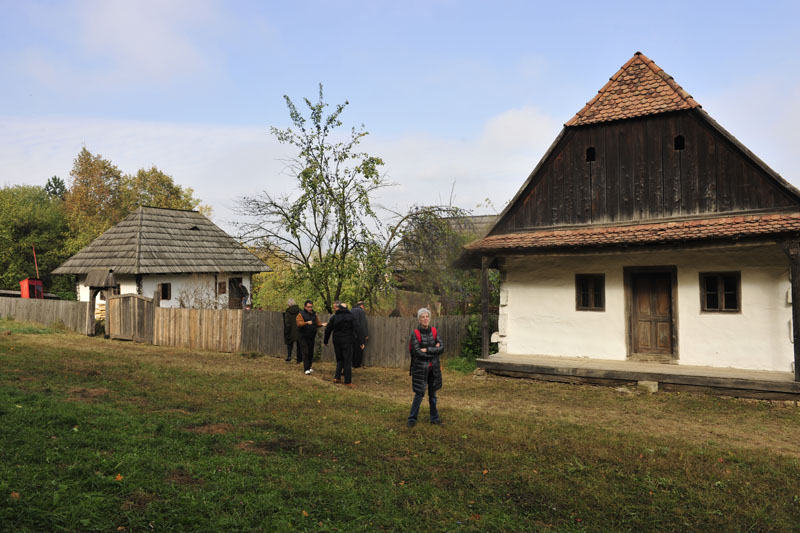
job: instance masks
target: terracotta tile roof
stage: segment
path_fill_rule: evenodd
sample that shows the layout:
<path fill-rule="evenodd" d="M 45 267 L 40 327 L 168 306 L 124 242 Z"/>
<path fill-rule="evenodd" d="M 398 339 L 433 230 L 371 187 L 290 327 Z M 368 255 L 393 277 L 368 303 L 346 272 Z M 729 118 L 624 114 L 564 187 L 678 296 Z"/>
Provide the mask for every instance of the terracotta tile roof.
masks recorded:
<path fill-rule="evenodd" d="M 632 224 L 613 226 L 596 226 L 581 228 L 536 231 L 489 236 L 465 246 L 467 253 L 533 249 L 556 249 L 586 247 L 602 247 L 632 245 L 661 244 L 720 239 L 736 240 L 740 238 L 800 233 L 800 213 L 784 213 L 778 214 L 745 215 L 641 224 Z"/>
<path fill-rule="evenodd" d="M 701 106 L 667 74 L 651 60 L 638 51 L 605 85 L 592 100 L 571 119 L 564 126 L 576 126 L 693 108 Z"/>

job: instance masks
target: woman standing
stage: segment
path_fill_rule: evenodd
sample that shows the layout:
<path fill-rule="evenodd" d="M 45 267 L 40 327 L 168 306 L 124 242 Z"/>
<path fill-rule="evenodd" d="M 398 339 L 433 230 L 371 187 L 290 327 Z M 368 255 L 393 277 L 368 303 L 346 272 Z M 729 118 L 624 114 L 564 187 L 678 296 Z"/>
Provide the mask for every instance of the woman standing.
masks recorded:
<path fill-rule="evenodd" d="M 441 424 L 437 408 L 437 401 L 436 392 L 442 387 L 442 377 L 439 356 L 444 352 L 444 347 L 436 329 L 430 327 L 431 316 L 429 309 L 421 308 L 417 313 L 419 325 L 412 333 L 410 341 L 412 388 L 415 393 L 407 423 L 408 427 L 416 426 L 420 406 L 427 387 L 430 407 L 430 420 L 432 424 Z"/>

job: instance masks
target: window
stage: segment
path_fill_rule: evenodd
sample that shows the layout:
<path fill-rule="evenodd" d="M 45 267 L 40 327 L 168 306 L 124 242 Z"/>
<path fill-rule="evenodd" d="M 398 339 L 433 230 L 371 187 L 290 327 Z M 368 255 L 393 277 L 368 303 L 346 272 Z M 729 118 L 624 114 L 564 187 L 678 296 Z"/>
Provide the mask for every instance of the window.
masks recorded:
<path fill-rule="evenodd" d="M 163 283 L 159 284 L 160 294 L 160 300 L 171 300 L 171 283 Z"/>
<path fill-rule="evenodd" d="M 710 312 L 741 312 L 740 272 L 725 272 L 723 273 L 700 273 L 701 311 Z"/>
<path fill-rule="evenodd" d="M 674 142 L 674 150 L 678 151 L 680 150 L 684 150 L 685 148 L 685 138 L 681 135 L 679 135 L 675 137 Z"/>
<path fill-rule="evenodd" d="M 596 151 L 594 147 L 588 147 L 586 151 L 586 162 L 594 162 L 596 159 Z"/>
<path fill-rule="evenodd" d="M 604 311 L 605 307 L 604 288 L 604 274 L 576 274 L 576 310 L 599 311 Z"/>
<path fill-rule="evenodd" d="M 114 296 L 118 296 L 121 294 L 120 287 L 121 286 L 116 286 L 111 288 L 111 295 Z"/>

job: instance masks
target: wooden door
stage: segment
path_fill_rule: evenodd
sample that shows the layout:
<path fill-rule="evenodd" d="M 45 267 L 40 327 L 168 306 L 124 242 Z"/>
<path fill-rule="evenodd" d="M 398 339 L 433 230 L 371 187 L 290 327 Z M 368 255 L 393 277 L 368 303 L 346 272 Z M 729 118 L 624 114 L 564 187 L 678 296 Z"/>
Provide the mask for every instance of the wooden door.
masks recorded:
<path fill-rule="evenodd" d="M 653 354 L 670 355 L 674 354 L 673 345 L 673 313 L 672 290 L 672 275 L 668 272 L 634 273 L 631 279 L 632 301 L 631 317 L 632 349 L 633 354 Z"/>

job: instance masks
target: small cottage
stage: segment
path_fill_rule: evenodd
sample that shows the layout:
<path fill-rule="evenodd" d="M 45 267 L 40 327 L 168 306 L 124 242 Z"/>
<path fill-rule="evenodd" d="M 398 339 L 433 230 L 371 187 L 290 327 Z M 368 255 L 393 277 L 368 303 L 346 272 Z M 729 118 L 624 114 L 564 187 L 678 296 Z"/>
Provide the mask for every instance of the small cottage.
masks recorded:
<path fill-rule="evenodd" d="M 113 294 L 136 294 L 148 297 L 156 296 L 162 307 L 241 308 L 240 282 L 250 293 L 252 273 L 272 271 L 269 267 L 201 213 L 194 211 L 148 207 L 140 207 L 59 266 L 53 274 L 77 274 L 77 290 L 80 301 L 90 301 L 90 287 L 106 287 L 90 279 L 107 279 L 106 273 L 112 272 L 113 286 L 106 289 Z"/>
<path fill-rule="evenodd" d="M 798 380 L 800 297 L 800 193 L 710 117 L 682 87 L 645 55 L 637 52 L 566 125 L 486 236 L 466 246 L 464 263 L 501 270 L 502 280 L 498 337 L 500 354 L 522 361 L 540 356 L 793 372 Z"/>

